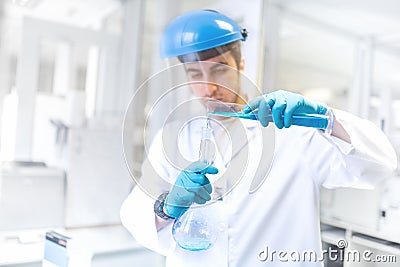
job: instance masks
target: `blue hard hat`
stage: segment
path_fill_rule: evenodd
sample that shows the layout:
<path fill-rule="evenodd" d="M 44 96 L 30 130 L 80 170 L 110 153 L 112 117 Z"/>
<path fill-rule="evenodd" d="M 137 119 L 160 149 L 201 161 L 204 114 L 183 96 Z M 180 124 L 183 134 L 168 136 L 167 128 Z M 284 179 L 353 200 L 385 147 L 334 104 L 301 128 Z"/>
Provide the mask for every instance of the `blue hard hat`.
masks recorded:
<path fill-rule="evenodd" d="M 222 14 L 212 10 L 198 10 L 194 11 L 188 12 L 176 18 L 168 25 L 164 31 L 161 39 L 160 50 L 161 57 L 172 57 L 199 52 L 224 45 L 236 41 L 240 40 L 244 41 L 247 36 L 247 31 L 243 29 L 234 21 L 228 17 Z"/>

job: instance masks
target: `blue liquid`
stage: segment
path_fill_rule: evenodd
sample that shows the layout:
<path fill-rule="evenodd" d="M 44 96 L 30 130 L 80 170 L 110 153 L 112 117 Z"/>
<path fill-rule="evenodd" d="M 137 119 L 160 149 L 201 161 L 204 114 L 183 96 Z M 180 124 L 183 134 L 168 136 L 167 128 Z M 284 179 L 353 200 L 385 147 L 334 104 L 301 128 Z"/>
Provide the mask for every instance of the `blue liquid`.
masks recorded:
<path fill-rule="evenodd" d="M 257 120 L 257 118 L 255 114 L 253 113 L 233 112 L 211 112 L 208 114 L 213 115 L 214 115 L 226 117 L 240 118 L 245 119 Z"/>
<path fill-rule="evenodd" d="M 177 244 L 183 249 L 191 251 L 199 251 L 206 250 L 212 246 L 212 243 L 206 240 L 199 238 L 201 239 L 195 239 L 191 238 L 188 242 L 182 241 L 184 242 L 178 242 Z"/>
<path fill-rule="evenodd" d="M 172 233 L 175 240 L 178 245 L 182 248 L 186 250 L 193 251 L 197 251 L 206 250 L 212 246 L 216 239 L 215 226 L 208 224 L 204 220 L 202 221 L 192 220 L 194 219 L 189 220 L 187 218 L 181 221 L 178 219 L 174 224 L 172 229 Z"/>
<path fill-rule="evenodd" d="M 292 116 L 292 123 L 293 125 L 309 127 L 320 129 L 326 129 L 329 123 L 329 119 L 326 115 L 310 114 L 301 114 Z M 227 117 L 247 119 L 254 120 L 258 120 L 257 115 L 257 111 L 248 113 L 238 112 L 227 112 L 223 111 L 221 112 L 211 112 L 208 114 L 213 115 Z M 268 122 L 273 122 L 272 114 L 269 114 L 267 117 Z"/>

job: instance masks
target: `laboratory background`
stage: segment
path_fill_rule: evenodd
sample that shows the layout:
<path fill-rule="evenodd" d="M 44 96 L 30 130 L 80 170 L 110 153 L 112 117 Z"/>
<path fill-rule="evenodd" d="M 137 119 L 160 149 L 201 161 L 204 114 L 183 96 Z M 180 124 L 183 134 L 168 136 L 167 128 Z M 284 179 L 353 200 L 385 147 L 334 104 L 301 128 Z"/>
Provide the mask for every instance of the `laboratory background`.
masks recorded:
<path fill-rule="evenodd" d="M 36 267 L 55 257 L 79 258 L 81 267 L 90 266 L 164 266 L 165 258 L 141 246 L 121 225 L 119 211 L 123 201 L 134 186 L 132 176 L 140 178 L 141 164 L 146 154 L 143 139 L 155 135 L 156 127 L 143 131 L 147 116 L 155 99 L 157 86 L 149 87 L 139 104 L 134 107 L 135 115 L 125 122 L 124 132 L 132 137 L 122 145 L 122 127 L 125 111 L 132 96 L 147 79 L 167 67 L 166 62 L 159 57 L 159 43 L 162 31 L 168 22 L 181 13 L 196 9 L 215 9 L 231 17 L 248 30 L 249 38 L 242 46 L 246 64 L 245 75 L 264 92 L 286 89 L 326 103 L 332 107 L 349 111 L 378 125 L 387 136 L 399 155 L 400 149 L 400 2 L 396 0 L 246 0 L 200 0 L 0 0 L 0 262 L 0 266 Z M 349 189 L 323 190 L 321 194 L 321 229 L 324 248 L 371 250 L 377 254 L 395 256 L 397 263 L 327 261 L 325 266 L 400 266 L 400 170 L 396 171 L 371 190 Z M 54 241 L 71 243 L 68 250 Z M 346 248 L 338 246 L 338 240 L 347 240 Z M 173 106 L 176 99 L 171 99 L 165 105 Z M 124 160 L 132 163 L 130 173 Z M 58 233 L 71 238 L 65 239 Z"/>

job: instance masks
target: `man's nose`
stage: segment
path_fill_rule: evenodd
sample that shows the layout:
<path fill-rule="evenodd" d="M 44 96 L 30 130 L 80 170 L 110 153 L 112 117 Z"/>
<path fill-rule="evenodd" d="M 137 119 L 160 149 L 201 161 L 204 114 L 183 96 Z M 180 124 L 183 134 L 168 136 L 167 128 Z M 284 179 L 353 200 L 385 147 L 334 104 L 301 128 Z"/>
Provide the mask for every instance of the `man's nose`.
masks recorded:
<path fill-rule="evenodd" d="M 217 90 L 218 89 L 218 85 L 214 83 L 210 82 L 207 82 L 204 87 L 206 96 L 209 97 L 213 96 Z"/>

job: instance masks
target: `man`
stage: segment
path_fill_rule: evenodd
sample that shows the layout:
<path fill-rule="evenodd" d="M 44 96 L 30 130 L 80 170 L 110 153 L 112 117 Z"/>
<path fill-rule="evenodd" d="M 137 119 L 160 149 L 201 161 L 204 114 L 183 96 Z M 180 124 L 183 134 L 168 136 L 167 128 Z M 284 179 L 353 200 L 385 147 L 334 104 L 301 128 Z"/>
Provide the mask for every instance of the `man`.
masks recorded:
<path fill-rule="evenodd" d="M 287 263 L 297 266 L 320 266 L 323 262 L 316 260 L 294 260 L 289 257 L 290 252 L 314 251 L 318 257 L 321 250 L 319 222 L 319 192 L 321 185 L 330 188 L 343 186 L 364 187 L 373 184 L 396 168 L 397 160 L 393 149 L 381 131 L 371 123 L 339 110 L 332 110 L 325 105 L 286 91 L 277 91 L 250 100 L 243 112 L 247 114 L 257 110 L 258 121 L 217 118 L 212 127 L 221 122 L 232 136 L 231 142 L 224 141 L 215 132 L 218 154 L 212 166 L 196 161 L 181 171 L 177 171 L 163 155 L 164 145 L 161 131 L 154 140 L 143 167 L 142 179 L 144 183 L 158 176 L 170 182 L 153 189 L 159 196 L 157 201 L 142 190 L 142 186 L 136 186 L 121 208 L 122 222 L 138 241 L 147 247 L 167 256 L 167 266 L 279 266 Z M 215 11 L 203 10 L 189 12 L 178 17 L 169 24 L 164 33 L 161 43 L 161 53 L 163 57 L 177 57 L 184 65 L 194 95 L 203 98 L 210 98 L 224 102 L 243 104 L 247 102 L 240 86 L 240 73 L 245 67 L 240 51 L 240 43 L 247 38 L 247 32 L 229 18 Z M 188 208 L 193 204 L 204 204 L 210 202 L 214 190 L 212 176 L 227 177 L 225 192 L 220 200 L 209 206 L 217 210 L 219 237 L 215 244 L 206 250 L 190 251 L 177 244 L 172 233 L 173 221 L 188 213 Z M 324 130 L 292 125 L 293 116 L 304 113 L 326 115 L 334 121 Z M 189 150 L 198 144 L 199 138 L 194 129 L 189 127 L 181 132 L 188 137 L 182 146 Z M 269 123 L 268 114 L 271 109 L 274 123 Z M 261 132 L 256 129 L 260 124 L 265 127 Z"/>

